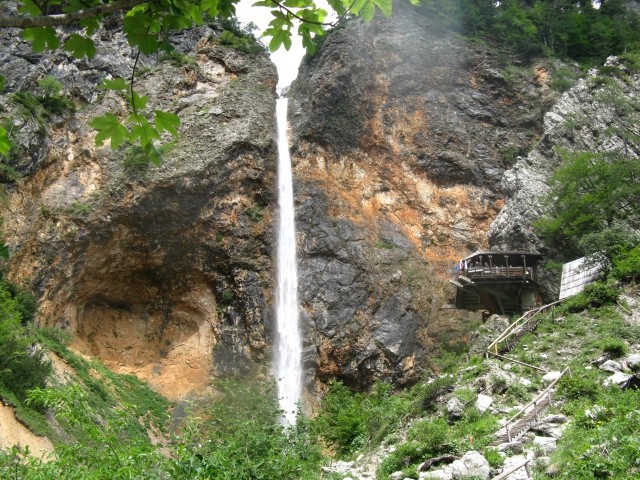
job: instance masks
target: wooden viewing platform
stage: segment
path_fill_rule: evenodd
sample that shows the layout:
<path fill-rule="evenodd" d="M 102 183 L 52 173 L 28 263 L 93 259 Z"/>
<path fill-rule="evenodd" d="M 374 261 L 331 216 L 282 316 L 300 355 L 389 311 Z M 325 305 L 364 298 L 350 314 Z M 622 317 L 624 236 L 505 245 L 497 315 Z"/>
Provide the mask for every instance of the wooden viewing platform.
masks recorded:
<path fill-rule="evenodd" d="M 473 254 L 459 261 L 456 267 L 455 278 L 449 281 L 456 287 L 456 297 L 455 304 L 456 308 L 471 310 L 485 310 L 491 314 L 508 314 L 521 313 L 535 307 L 537 283 L 536 268 L 542 257 L 538 253 L 528 252 L 498 252 L 480 251 Z"/>

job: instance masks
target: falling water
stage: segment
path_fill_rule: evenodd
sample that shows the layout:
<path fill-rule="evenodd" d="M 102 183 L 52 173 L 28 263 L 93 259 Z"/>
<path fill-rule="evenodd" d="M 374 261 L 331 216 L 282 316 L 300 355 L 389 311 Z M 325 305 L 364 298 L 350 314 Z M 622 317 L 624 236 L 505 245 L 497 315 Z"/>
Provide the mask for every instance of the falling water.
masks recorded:
<path fill-rule="evenodd" d="M 291 164 L 287 134 L 287 111 L 288 99 L 283 97 L 277 101 L 276 111 L 278 134 L 278 167 L 279 221 L 277 245 L 277 286 L 276 309 L 276 333 L 275 372 L 280 407 L 284 412 L 284 423 L 291 424 L 295 422 L 296 412 L 301 390 L 301 339 L 298 322 L 296 247 L 293 195 Z"/>

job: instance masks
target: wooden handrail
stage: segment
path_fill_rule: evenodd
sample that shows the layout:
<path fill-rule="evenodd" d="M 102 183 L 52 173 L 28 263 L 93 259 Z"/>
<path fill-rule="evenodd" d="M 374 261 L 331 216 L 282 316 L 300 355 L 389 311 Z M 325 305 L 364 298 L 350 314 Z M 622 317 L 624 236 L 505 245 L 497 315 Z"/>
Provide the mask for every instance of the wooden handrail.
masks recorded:
<path fill-rule="evenodd" d="M 519 465 L 513 467 L 506 471 L 504 471 L 492 479 L 493 480 L 502 480 L 521 468 L 525 467 L 525 469 L 530 462 L 532 461 L 530 460 L 526 460 L 526 461 Z"/>
<path fill-rule="evenodd" d="M 515 359 L 495 353 L 491 352 L 488 352 L 495 356 L 499 358 L 525 366 L 545 373 L 549 373 L 546 369 L 529 364 L 516 359 Z"/>
<path fill-rule="evenodd" d="M 512 335 L 515 330 L 522 328 L 534 317 L 540 313 L 563 302 L 565 300 L 562 299 L 526 312 L 511 324 L 509 326 L 504 332 L 487 347 L 487 352 L 496 355 L 498 354 L 498 345 Z"/>
<path fill-rule="evenodd" d="M 504 427 L 506 433 L 510 442 L 510 437 L 511 437 L 509 429 L 510 424 L 514 423 L 515 418 L 516 419 L 528 410 L 532 406 L 536 407 L 539 400 L 546 395 L 550 395 L 550 390 L 554 387 L 569 369 L 568 367 L 561 372 L 560 376 L 549 384 L 549 386 L 530 402 L 522 408 L 514 415 L 508 420 Z"/>

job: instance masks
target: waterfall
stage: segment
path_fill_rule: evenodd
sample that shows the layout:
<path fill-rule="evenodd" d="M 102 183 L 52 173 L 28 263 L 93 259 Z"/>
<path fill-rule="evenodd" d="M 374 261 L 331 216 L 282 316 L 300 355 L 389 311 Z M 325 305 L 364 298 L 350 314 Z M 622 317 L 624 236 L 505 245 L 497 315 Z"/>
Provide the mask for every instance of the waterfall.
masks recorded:
<path fill-rule="evenodd" d="M 279 218 L 277 242 L 277 274 L 275 360 L 275 375 L 277 383 L 277 392 L 281 408 L 284 413 L 283 421 L 287 424 L 295 423 L 297 405 L 300 398 L 302 373 L 301 362 L 302 342 L 298 322 L 296 243 L 291 162 L 287 134 L 287 113 L 288 99 L 283 97 L 278 99 L 276 109 L 278 136 L 278 190 Z"/>

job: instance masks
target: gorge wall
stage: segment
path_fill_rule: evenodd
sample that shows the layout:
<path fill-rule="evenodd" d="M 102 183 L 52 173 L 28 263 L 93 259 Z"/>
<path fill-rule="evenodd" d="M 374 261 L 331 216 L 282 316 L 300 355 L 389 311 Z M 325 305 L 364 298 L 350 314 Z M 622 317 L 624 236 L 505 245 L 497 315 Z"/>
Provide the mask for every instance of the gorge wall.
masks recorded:
<path fill-rule="evenodd" d="M 549 180 L 562 161 L 562 155 L 567 152 L 615 153 L 633 158 L 640 157 L 640 140 L 636 133 L 640 111 L 640 103 L 637 97 L 640 86 L 640 75 L 616 57 L 610 57 L 601 68 L 594 68 L 572 88 L 561 96 L 544 118 L 544 131 L 540 140 L 528 154 L 519 158 L 518 162 L 503 175 L 502 186 L 507 200 L 505 206 L 493 223 L 488 233 L 489 242 L 494 248 L 532 250 L 540 252 L 546 257 L 569 261 L 575 258 L 567 258 L 536 232 L 533 225 L 545 212 L 544 199 L 550 190 Z M 556 300 L 560 283 L 560 270 L 541 269 L 543 291 L 547 300 Z"/>
<path fill-rule="evenodd" d="M 73 334 L 72 348 L 99 357 L 118 373 L 134 373 L 174 400 L 208 389 L 212 376 L 234 373 L 265 372 L 271 353 L 270 329 L 272 284 L 271 248 L 276 150 L 274 124 L 276 71 L 266 54 L 248 55 L 218 43 L 216 29 L 202 28 L 172 38 L 178 50 L 169 56 L 143 59 L 137 86 L 153 107 L 179 113 L 182 121 L 180 140 L 164 152 L 164 163 L 158 167 L 145 165 L 133 146 L 113 152 L 108 146 L 95 147 L 95 133 L 87 125 L 90 119 L 108 111 L 125 115 L 125 100 L 114 92 L 107 93 L 96 88 L 105 76 L 130 78 L 134 55 L 117 29 L 101 31 L 95 60 L 77 60 L 62 52 L 37 55 L 11 31 L 1 33 L 0 72 L 7 80 L 0 116 L 9 126 L 15 146 L 9 162 L 22 177 L 7 187 L 7 199 L 2 208 L 4 238 L 10 249 L 8 277 L 33 289 L 41 297 L 39 324 L 66 329 Z M 56 77 L 77 106 L 75 112 L 55 114 L 38 109 L 27 110 L 15 92 L 38 92 L 38 81 L 46 76 Z"/>
<path fill-rule="evenodd" d="M 134 148 L 97 148 L 88 120 L 109 110 L 124 115 L 124 99 L 96 88 L 105 75 L 129 77 L 134 57 L 114 25 L 99 33 L 98 54 L 94 61 L 76 60 L 63 53 L 37 55 L 11 32 L 1 32 L 0 72 L 8 81 L 0 101 L 0 119 L 10 125 L 15 147 L 9 163 L 22 177 L 6 180 L 7 201 L 2 205 L 4 237 L 12 255 L 6 267 L 9 278 L 32 288 L 41 299 L 39 323 L 72 331 L 75 350 L 100 357 L 114 370 L 137 375 L 174 400 L 206 390 L 213 375 L 268 373 L 272 346 L 275 141 L 275 70 L 265 54 L 249 55 L 218 43 L 219 28 L 206 27 L 173 38 L 179 54 L 144 59 L 138 85 L 153 106 L 178 113 L 182 120 L 180 140 L 165 151 L 162 166 L 145 166 Z M 554 64 L 544 61 L 524 66 L 518 59 L 440 29 L 424 8 L 397 3 L 392 18 L 375 18 L 369 25 L 354 20 L 330 33 L 313 58 L 304 60 L 289 97 L 300 268 L 299 293 L 305 342 L 303 354 L 307 390 L 317 393 L 329 379 L 338 378 L 354 388 L 365 389 L 379 378 L 406 385 L 416 381 L 440 349 L 460 346 L 472 314 L 441 308 L 454 293 L 447 281 L 456 260 L 475 250 L 490 248 L 546 250 L 543 242 L 532 233 L 531 222 L 540 215 L 539 196 L 544 193 L 556 144 L 590 145 L 588 120 L 578 133 L 565 121 L 575 109 L 601 116 L 597 128 L 603 128 L 611 114 L 598 113 L 597 89 L 583 85 L 564 95 L 553 111 L 544 116 L 558 96 L 547 86 Z M 77 110 L 55 114 L 25 109 L 15 93 L 38 90 L 38 81 L 48 75 L 59 79 Z"/>
<path fill-rule="evenodd" d="M 308 377 L 324 380 L 337 376 L 352 386 L 363 388 L 378 377 L 405 384 L 415 380 L 437 350 L 460 341 L 469 319 L 464 313 L 440 309 L 453 293 L 447 282 L 456 260 L 476 250 L 488 248 L 487 231 L 504 204 L 502 178 L 519 154 L 525 154 L 539 138 L 544 113 L 555 97 L 547 85 L 550 65 L 517 66 L 514 59 L 440 29 L 424 8 L 397 2 L 392 18 L 376 18 L 369 24 L 353 21 L 329 34 L 314 58 L 304 60 L 298 78 L 291 89 L 290 114 L 300 250 L 300 289 L 303 322 L 306 329 L 305 362 Z"/>

